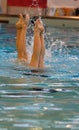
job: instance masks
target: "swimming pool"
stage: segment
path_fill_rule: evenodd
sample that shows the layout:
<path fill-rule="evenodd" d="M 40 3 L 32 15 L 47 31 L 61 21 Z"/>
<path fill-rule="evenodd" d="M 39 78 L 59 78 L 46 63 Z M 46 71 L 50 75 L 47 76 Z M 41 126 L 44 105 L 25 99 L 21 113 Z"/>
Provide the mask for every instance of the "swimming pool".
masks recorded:
<path fill-rule="evenodd" d="M 66 28 L 46 27 L 45 42 L 46 40 L 46 49 L 45 62 L 46 68 L 45 66 L 44 72 L 40 73 L 31 72 L 29 68 L 22 64 L 16 62 L 16 56 L 17 54 L 15 45 L 16 37 L 16 30 L 14 25 L 5 24 L 1 24 L 0 33 L 0 130 L 78 130 L 79 128 L 79 28 Z M 30 39 L 33 37 L 28 35 L 28 49 L 29 51 L 32 46 L 31 40 L 29 43 L 29 37 Z"/>

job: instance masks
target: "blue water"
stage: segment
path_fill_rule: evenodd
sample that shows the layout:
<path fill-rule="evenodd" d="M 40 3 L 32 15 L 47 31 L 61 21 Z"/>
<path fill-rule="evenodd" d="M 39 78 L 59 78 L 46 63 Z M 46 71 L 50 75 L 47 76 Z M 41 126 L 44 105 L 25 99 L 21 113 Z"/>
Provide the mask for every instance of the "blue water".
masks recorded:
<path fill-rule="evenodd" d="M 45 67 L 44 72 L 32 72 L 26 65 L 19 63 L 16 62 L 17 53 L 15 43 L 16 45 L 16 29 L 14 25 L 2 24 L 0 30 L 0 130 L 79 130 L 79 28 L 57 28 L 53 27 L 51 28 L 46 27 L 45 39 L 46 43 L 45 65 Z M 32 34 L 29 36 L 30 31 L 27 35 L 28 51 L 32 48 L 32 40 L 29 43 L 29 38 L 32 39 Z M 28 53 L 31 55 L 31 52 Z"/>

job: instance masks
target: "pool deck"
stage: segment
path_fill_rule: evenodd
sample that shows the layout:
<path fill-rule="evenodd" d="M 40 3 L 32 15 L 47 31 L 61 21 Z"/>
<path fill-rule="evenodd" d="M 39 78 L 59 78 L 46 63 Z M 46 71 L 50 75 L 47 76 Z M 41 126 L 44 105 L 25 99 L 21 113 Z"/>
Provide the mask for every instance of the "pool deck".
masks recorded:
<path fill-rule="evenodd" d="M 79 17 L 77 16 L 78 17 L 74 16 L 61 16 L 57 17 L 51 16 L 42 16 L 42 17 L 44 21 L 47 26 L 52 26 L 56 27 L 54 26 L 58 27 L 56 26 L 60 27 L 62 26 L 65 27 L 79 27 Z M 12 15 L 0 14 L 0 23 L 8 23 L 15 24 L 16 23 L 18 19 L 18 15 Z"/>

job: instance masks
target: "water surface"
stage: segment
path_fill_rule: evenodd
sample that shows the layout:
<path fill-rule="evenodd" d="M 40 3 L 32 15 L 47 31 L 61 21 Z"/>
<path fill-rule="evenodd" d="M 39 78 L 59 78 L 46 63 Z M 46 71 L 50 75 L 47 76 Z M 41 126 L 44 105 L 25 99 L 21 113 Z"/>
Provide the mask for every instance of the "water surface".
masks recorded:
<path fill-rule="evenodd" d="M 79 40 L 79 29 L 77 28 L 46 28 L 45 38 L 46 44 L 45 66 L 44 72 L 40 73 L 33 72 L 26 66 L 20 63 L 17 63 L 16 60 L 17 55 L 15 43 L 16 43 L 16 30 L 14 25 L 1 24 L 0 35 L 0 129 L 3 130 L 78 130 L 79 128 L 79 46 L 78 48 Z M 31 40 L 33 36 L 28 34 L 27 33 L 28 51 L 31 56 L 30 48 L 32 49 L 33 40 L 29 41 L 29 37 Z"/>

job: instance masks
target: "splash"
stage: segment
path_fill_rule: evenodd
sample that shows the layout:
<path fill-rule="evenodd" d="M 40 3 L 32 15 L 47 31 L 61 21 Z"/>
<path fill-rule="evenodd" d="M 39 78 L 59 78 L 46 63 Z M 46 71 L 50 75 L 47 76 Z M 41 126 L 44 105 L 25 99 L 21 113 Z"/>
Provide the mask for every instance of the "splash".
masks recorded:
<path fill-rule="evenodd" d="M 34 16 L 41 16 L 41 10 L 39 6 L 39 0 L 32 0 L 32 2 L 30 6 L 29 5 L 28 13 L 31 14 L 29 15 L 33 17 Z"/>
<path fill-rule="evenodd" d="M 39 6 L 39 0 L 32 0 L 32 1 L 29 7 L 27 8 L 29 9 L 25 9 L 24 13 L 25 15 L 28 14 L 30 15 L 30 19 L 28 29 L 29 32 L 32 36 L 32 34 L 34 30 L 33 31 L 34 27 L 34 24 L 37 18 L 38 20 L 38 18 L 42 21 L 41 19 L 42 11 L 40 7 Z"/>

